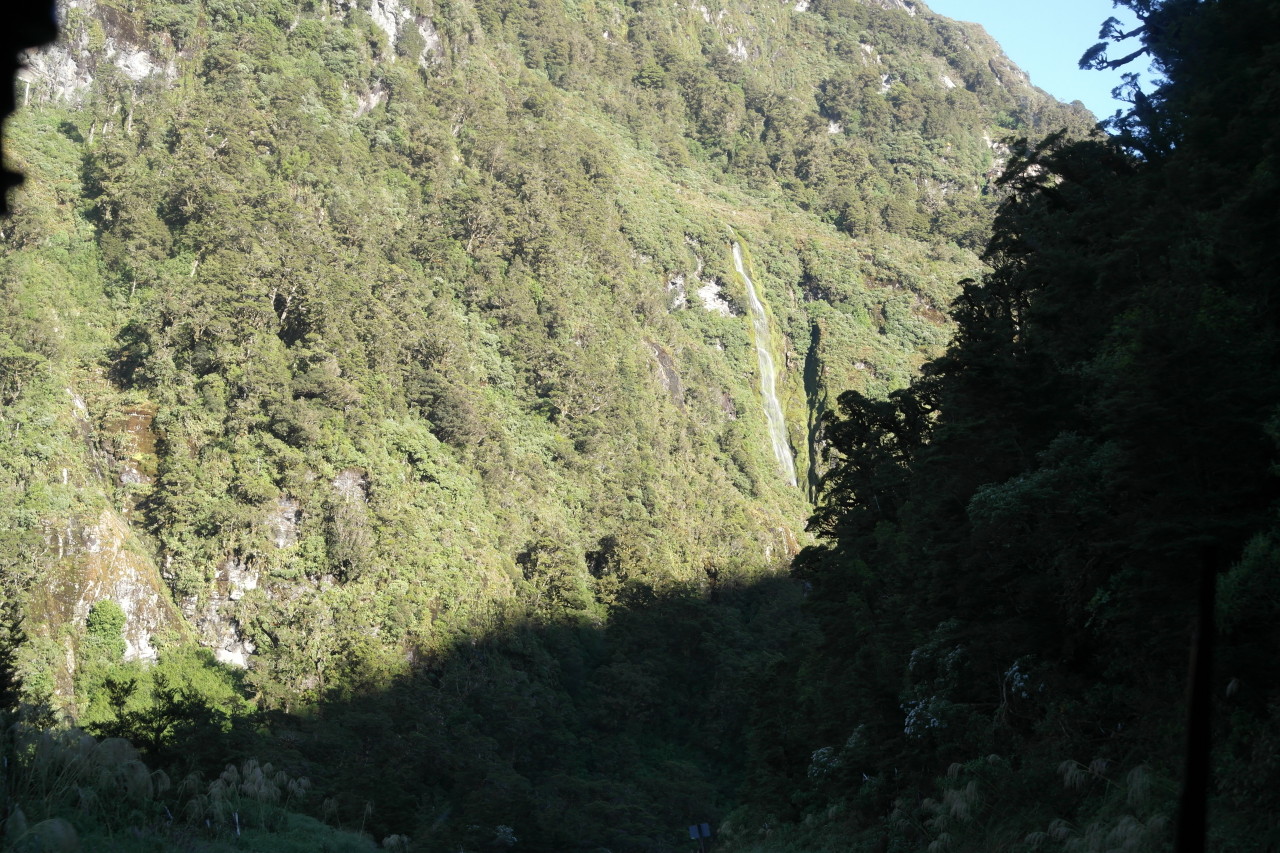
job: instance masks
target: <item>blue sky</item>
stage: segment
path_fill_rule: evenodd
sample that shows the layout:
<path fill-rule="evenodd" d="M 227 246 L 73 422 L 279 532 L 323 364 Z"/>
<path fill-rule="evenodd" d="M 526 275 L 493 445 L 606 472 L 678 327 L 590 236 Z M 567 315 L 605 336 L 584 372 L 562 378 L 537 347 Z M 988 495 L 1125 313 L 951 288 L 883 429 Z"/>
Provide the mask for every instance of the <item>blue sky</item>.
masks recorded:
<path fill-rule="evenodd" d="M 1120 72 L 1080 71 L 1077 67 L 1079 57 L 1096 42 L 1100 26 L 1108 17 L 1117 16 L 1128 28 L 1137 22 L 1128 9 L 1114 9 L 1110 0 L 924 0 L 925 5 L 937 13 L 952 19 L 980 23 L 1015 63 L 1030 75 L 1032 84 L 1067 102 L 1079 99 L 1100 118 L 1111 116 L 1120 104 L 1111 98 L 1110 91 L 1120 83 Z M 1143 66 L 1142 81 L 1151 79 Z M 1113 49 L 1112 55 L 1124 55 Z"/>

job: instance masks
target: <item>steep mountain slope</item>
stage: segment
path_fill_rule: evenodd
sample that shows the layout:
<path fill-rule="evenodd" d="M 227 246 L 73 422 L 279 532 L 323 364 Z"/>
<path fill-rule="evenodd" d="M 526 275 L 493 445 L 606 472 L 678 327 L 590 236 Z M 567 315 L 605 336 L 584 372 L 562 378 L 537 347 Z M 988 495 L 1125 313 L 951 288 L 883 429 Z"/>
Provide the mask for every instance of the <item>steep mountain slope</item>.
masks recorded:
<path fill-rule="evenodd" d="M 1006 134 L 1088 129 L 1089 116 L 1035 91 L 979 29 L 938 18 L 920 3 L 838 1 L 790 4 L 205 1 L 201 3 L 68 3 L 61 44 L 33 57 L 11 132 L 15 163 L 31 176 L 4 231 L 0 363 L 5 598 L 26 616 L 14 657 L 25 695 L 82 718 L 112 718 L 85 666 L 85 615 L 104 596 L 122 605 L 131 657 L 198 642 L 241 667 L 261 708 L 288 711 L 385 687 L 516 624 L 607 626 L 635 601 L 707 594 L 783 568 L 803 541 L 828 396 L 851 388 L 876 397 L 903 385 L 949 336 L 941 310 L 978 263 Z M 787 445 L 771 440 L 766 401 L 773 387 Z"/>
<path fill-rule="evenodd" d="M 412 582 L 417 600 L 390 633 L 422 644 L 444 609 L 465 625 L 491 602 L 549 582 L 531 568 L 549 551 L 572 589 L 547 607 L 586 608 L 603 571 L 657 582 L 705 583 L 705 566 L 775 565 L 794 549 L 806 505 L 771 458 L 743 286 L 729 259 L 731 241 L 745 245 L 775 329 L 770 340 L 788 433 L 802 473 L 813 458 L 808 434 L 829 388 L 884 393 L 946 339 L 937 310 L 973 263 L 999 124 L 1033 130 L 1081 120 L 1027 87 L 981 35 L 909 4 L 663 9 L 608 7 L 205 5 L 69 6 L 63 45 L 35 58 L 14 145 L 39 190 L 20 199 L 5 261 L 13 315 L 7 335 L 55 400 L 44 407 L 78 478 L 42 469 L 52 491 L 133 510 L 130 523 L 149 535 L 128 548 L 156 560 L 189 618 L 214 624 L 212 601 L 288 622 L 273 583 L 325 600 L 357 587 Z M 35 508 L 35 526 L 90 525 L 91 513 Z M 31 450 L 14 446 L 6 459 L 31 459 Z"/>

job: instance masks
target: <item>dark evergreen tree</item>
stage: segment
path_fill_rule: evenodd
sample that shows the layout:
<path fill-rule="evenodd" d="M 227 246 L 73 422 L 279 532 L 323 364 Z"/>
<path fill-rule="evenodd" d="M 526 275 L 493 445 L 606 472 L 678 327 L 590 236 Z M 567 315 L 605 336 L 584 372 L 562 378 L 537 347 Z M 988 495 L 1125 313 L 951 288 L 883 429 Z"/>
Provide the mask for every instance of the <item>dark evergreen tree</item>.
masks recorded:
<path fill-rule="evenodd" d="M 911 387 L 882 402 L 847 393 L 826 434 L 837 457 L 813 523 L 829 544 L 802 554 L 797 571 L 812 584 L 812 611 L 821 621 L 825 642 L 802 668 L 812 744 L 835 743 L 811 776 L 846 781 L 827 794 L 860 803 L 877 791 L 883 813 L 928 789 L 935 774 L 985 755 L 998 756 L 1028 790 L 1039 790 L 1058 766 L 1069 785 L 1122 768 L 1145 767 L 1168 781 L 1161 809 L 1171 817 L 1173 784 L 1185 782 L 1180 849 L 1192 850 L 1203 811 L 1194 802 L 1208 765 L 1183 762 L 1187 662 L 1193 636 L 1212 637 L 1213 590 L 1230 582 L 1238 620 L 1219 659 L 1240 668 L 1243 642 L 1270 648 L 1278 630 L 1251 619 L 1234 583 L 1262 583 L 1257 562 L 1270 541 L 1276 495 L 1274 421 L 1280 402 L 1280 368 L 1274 296 L 1278 222 L 1274 201 L 1280 5 L 1266 0 L 1127 2 L 1143 23 L 1129 34 L 1104 25 L 1103 36 L 1122 43 L 1123 58 L 1111 61 L 1100 44 L 1083 62 L 1114 67 L 1148 55 L 1164 78 L 1148 93 L 1129 80 L 1133 109 L 1111 123 L 1115 135 L 1073 142 L 1058 133 L 1035 145 L 1020 142 L 1002 180 L 1008 191 L 985 256 L 991 272 L 965 286 L 952 311 L 958 330 L 951 346 Z M 1256 682 L 1247 701 L 1237 675 L 1220 669 L 1210 683 L 1220 727 L 1209 831 L 1218 844 L 1275 832 L 1274 817 L 1250 809 L 1240 779 L 1273 759 L 1239 757 L 1232 729 L 1246 719 L 1253 733 L 1280 732 L 1272 688 Z M 1088 800 L 1060 804 L 1058 817 L 1098 827 L 1115 818 Z M 895 829 L 892 817 L 885 825 L 888 836 L 938 840 L 942 822 Z M 987 850 L 993 839 L 971 823 L 947 836 Z M 1134 843 L 1157 845 L 1162 833 L 1148 821 Z M 1054 817 L 1048 791 L 1027 811 Z M 985 778 L 987 809 L 1001 782 Z M 1207 646 L 1200 644 L 1199 672 L 1207 673 Z M 1192 720 L 1209 719 L 1200 699 Z"/>

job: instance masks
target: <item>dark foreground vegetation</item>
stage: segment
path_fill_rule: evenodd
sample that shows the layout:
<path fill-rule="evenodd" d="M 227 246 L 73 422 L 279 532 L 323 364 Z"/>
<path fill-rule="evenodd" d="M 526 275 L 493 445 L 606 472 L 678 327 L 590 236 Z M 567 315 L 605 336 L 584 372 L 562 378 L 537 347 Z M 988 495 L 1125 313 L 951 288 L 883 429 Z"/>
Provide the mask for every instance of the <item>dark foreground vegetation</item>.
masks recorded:
<path fill-rule="evenodd" d="M 6 744 L 8 805 L 22 808 L 26 826 L 51 817 L 70 820 L 95 850 L 181 849 L 186 842 L 234 845 L 236 824 L 253 833 L 249 850 L 372 849 L 357 833 L 383 839 L 406 835 L 405 850 L 676 849 L 689 823 L 719 819 L 732 809 L 751 757 L 744 747 L 751 697 L 762 691 L 761 675 L 803 632 L 797 588 L 781 578 L 718 591 L 713 601 L 700 594 L 632 596 L 604 629 L 582 621 L 538 622 L 515 616 L 488 635 L 415 665 L 412 674 L 373 689 L 351 689 L 298 713 L 254 711 L 243 697 L 243 677 L 216 664 L 206 649 L 172 649 L 151 667 L 90 661 L 101 681 L 85 690 L 106 700 L 85 714 L 101 744 L 79 732 L 44 732 L 11 718 Z M 336 835 L 304 814 L 350 830 Z"/>
<path fill-rule="evenodd" d="M 1142 49 L 1166 78 L 1102 135 L 1040 133 L 1013 144 L 979 279 L 966 280 L 952 306 L 953 341 L 908 384 L 847 391 L 819 433 L 829 455 L 811 528 L 822 542 L 801 551 L 788 578 L 705 542 L 685 548 L 644 530 L 639 516 L 675 506 L 719 525 L 690 535 L 756 542 L 752 498 L 783 519 L 789 504 L 736 429 L 680 483 L 669 454 L 632 445 L 643 465 L 616 462 L 631 432 L 591 418 L 597 378 L 571 356 L 526 400 L 517 379 L 494 384 L 503 363 L 531 371 L 561 349 L 553 323 L 581 309 L 541 293 L 544 329 L 495 282 L 542 280 L 571 266 L 554 258 L 557 233 L 507 241 L 489 202 L 448 195 L 456 217 L 417 252 L 442 272 L 441 291 L 398 335 L 386 315 L 366 335 L 333 301 L 282 291 L 270 317 L 238 295 L 239 256 L 184 256 L 203 224 L 240 219 L 196 179 L 182 212 L 156 205 L 187 172 L 130 172 L 183 150 L 179 136 L 138 161 L 121 137 L 84 160 L 102 266 L 51 220 L 5 234 L 39 250 L 5 257 L 29 272 L 92 268 L 78 286 L 107 282 L 103 305 L 135 317 L 106 343 L 91 325 L 67 345 L 98 353 L 111 393 L 158 397 L 161 446 L 150 451 L 123 437 L 95 465 L 130 457 L 138 476 L 122 497 L 152 538 L 174 596 L 204 602 L 216 545 L 262 573 L 234 610 L 257 649 L 249 671 L 226 668 L 180 627 L 156 634 L 156 663 L 126 662 L 126 613 L 106 598 L 74 622 L 75 677 L 58 672 L 64 634 L 42 634 L 37 552 L 50 541 L 33 519 L 65 498 L 29 487 L 64 461 L 54 439 L 42 439 L 32 391 L 63 354 L 38 333 L 18 288 L 0 362 L 7 411 L 5 477 L 28 484 L 5 513 L 3 844 L 16 850 L 368 850 L 434 850 L 653 851 L 687 849 L 687 824 L 712 822 L 720 849 L 760 851 L 1135 850 L 1195 849 L 1196 815 L 1206 808 L 1208 850 L 1257 851 L 1280 846 L 1280 693 L 1270 673 L 1280 648 L 1280 544 L 1274 472 L 1280 407 L 1275 271 L 1279 268 L 1280 4 L 1266 0 L 1124 0 L 1143 20 L 1138 33 L 1113 32 L 1117 58 Z M 957 250 L 975 238 L 980 201 L 938 226 L 917 209 L 835 207 L 827 183 L 792 175 L 834 228 L 908 230 Z M 787 179 L 708 118 L 697 147 L 658 138 L 661 156 L 721 168 L 743 185 Z M 286 547 L 271 552 L 254 527 L 285 493 L 315 502 Z M 551 496 L 568 484 L 581 496 L 610 494 L 608 535 Z M 1194 637 L 1200 644 L 1206 731 L 1188 739 L 1188 668 Z M 650 64 L 616 75 L 661 93 L 686 68 L 657 53 Z M 525 33 L 539 72 L 571 91 L 574 66 Z M 504 483 L 536 519 L 510 536 L 495 522 Z M 866 99 L 843 106 L 835 84 L 820 90 L 830 120 L 869 122 Z M 378 342 L 410 339 L 438 347 L 393 365 L 377 362 Z M 467 167 L 491 175 L 504 145 L 467 141 Z M 634 400 L 612 411 L 671 436 L 681 432 Z M 483 382 L 448 382 L 475 366 L 449 353 L 491 354 Z M 435 156 L 388 119 L 385 145 Z M 201 302 L 181 303 L 182 283 L 207 264 Z M 823 12 L 832 28 L 871 13 L 849 4 Z M 715 102 L 680 84 L 694 117 L 713 116 Z M 707 516 L 699 498 L 733 494 L 734 513 Z M 415 523 L 452 534 L 448 545 L 415 543 Z M 362 235 L 361 206 L 331 205 Z M 310 152 L 264 168 L 307 171 Z M 482 6 L 488 31 L 518 25 Z M 540 416 L 522 433 L 498 415 Z M 373 252 L 369 234 L 333 254 Z M 537 457 L 544 467 L 516 476 L 515 462 Z M 246 42 L 289 32 L 265 23 Z M 242 320 L 209 337 L 199 325 Z M 1195 748 L 1213 743 L 1200 777 Z M 347 492 L 317 496 L 332 476 Z M 603 322 L 622 337 L 630 318 Z M 481 549 L 459 532 L 489 535 Z"/>
<path fill-rule="evenodd" d="M 1175 831 L 1194 836 L 1200 793 L 1208 786 L 1209 850 L 1271 850 L 1280 840 L 1275 809 L 1279 696 L 1269 673 L 1280 637 L 1274 461 L 1280 382 L 1277 342 L 1277 34 L 1280 8 L 1273 2 L 1129 2 L 1142 17 L 1141 45 L 1111 47 L 1123 55 L 1141 46 L 1168 80 L 1153 92 L 1130 91 L 1135 109 L 1113 125 L 1114 138 L 1068 142 L 1056 136 L 1022 145 L 1004 177 L 1013 194 L 999 212 L 986 256 L 991 272 L 966 284 L 954 307 L 956 339 L 909 387 L 880 401 L 850 392 L 830 433 L 842 461 L 829 478 L 814 523 L 828 544 L 800 555 L 795 572 L 814 586 L 809 606 L 824 640 L 797 660 L 798 679 L 779 681 L 771 714 L 805 723 L 781 727 L 763 799 L 796 822 L 825 804 L 839 808 L 823 825 L 900 849 L 1167 849 Z M 1187 738 L 1188 663 L 1195 630 L 1216 642 L 1216 654 L 1195 661 L 1212 721 L 1211 781 L 1194 773 L 1211 726 Z M 1176 796 L 1182 784 L 1192 787 L 1180 816 Z M 1179 849 L 1203 849 L 1180 837 Z"/>

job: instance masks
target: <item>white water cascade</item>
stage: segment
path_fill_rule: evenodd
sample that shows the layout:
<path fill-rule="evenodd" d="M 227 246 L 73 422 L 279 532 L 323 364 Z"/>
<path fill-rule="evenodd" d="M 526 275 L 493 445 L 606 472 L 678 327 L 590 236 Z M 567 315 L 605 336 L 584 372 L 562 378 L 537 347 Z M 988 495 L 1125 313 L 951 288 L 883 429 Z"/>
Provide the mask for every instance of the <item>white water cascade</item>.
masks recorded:
<path fill-rule="evenodd" d="M 793 487 L 797 485 L 794 460 L 788 440 L 786 426 L 782 410 L 776 394 L 776 371 L 772 355 L 769 350 L 770 332 L 769 321 L 763 305 L 757 294 L 752 280 L 746 271 L 740 246 L 736 241 L 732 247 L 735 268 L 745 283 L 753 330 L 753 335 L 760 373 L 760 384 L 772 447 L 789 485 Z"/>

